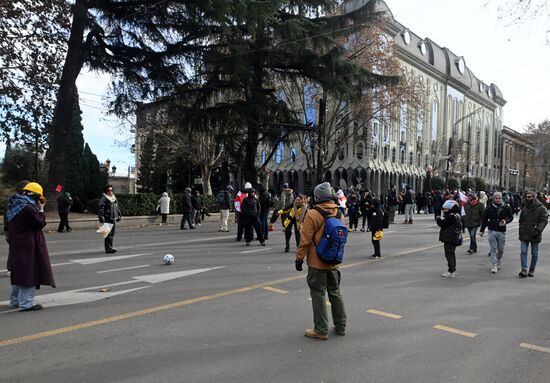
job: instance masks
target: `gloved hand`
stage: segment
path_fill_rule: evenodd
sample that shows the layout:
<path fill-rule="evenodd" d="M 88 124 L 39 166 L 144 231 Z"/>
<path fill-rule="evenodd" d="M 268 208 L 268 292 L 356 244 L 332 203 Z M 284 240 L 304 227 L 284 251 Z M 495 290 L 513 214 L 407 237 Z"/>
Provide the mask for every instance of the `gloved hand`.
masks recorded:
<path fill-rule="evenodd" d="M 284 211 L 283 209 L 279 210 L 277 213 L 278 215 L 282 215 Z"/>
<path fill-rule="evenodd" d="M 303 260 L 301 260 L 297 259 L 295 262 L 295 267 L 297 271 L 302 271 L 303 269 L 302 264 L 303 266 Z"/>

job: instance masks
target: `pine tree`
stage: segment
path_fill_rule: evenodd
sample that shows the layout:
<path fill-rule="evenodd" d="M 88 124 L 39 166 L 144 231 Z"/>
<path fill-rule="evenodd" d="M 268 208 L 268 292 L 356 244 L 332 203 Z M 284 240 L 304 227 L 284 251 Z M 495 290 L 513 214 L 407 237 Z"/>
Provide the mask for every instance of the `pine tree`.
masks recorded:
<path fill-rule="evenodd" d="M 101 195 L 107 183 L 107 178 L 105 175 L 101 174 L 99 161 L 96 156 L 92 152 L 88 144 L 86 142 L 84 149 L 83 157 L 84 167 L 84 193 L 83 198 L 86 200 L 97 198 Z"/>
<path fill-rule="evenodd" d="M 81 112 L 79 104 L 79 98 L 78 91 L 75 89 L 73 100 L 72 122 L 70 131 L 68 137 L 69 137 L 67 149 L 67 173 L 63 184 L 64 190 L 83 199 L 86 194 L 85 187 L 86 169 L 84 157 L 84 144 L 83 129 L 81 117 Z"/>

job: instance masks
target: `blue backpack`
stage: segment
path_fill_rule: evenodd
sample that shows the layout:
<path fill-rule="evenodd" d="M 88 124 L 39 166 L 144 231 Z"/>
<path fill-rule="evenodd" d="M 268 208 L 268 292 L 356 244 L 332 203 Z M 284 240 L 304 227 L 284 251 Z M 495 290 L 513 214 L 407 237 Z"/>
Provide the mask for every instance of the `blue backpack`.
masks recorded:
<path fill-rule="evenodd" d="M 342 223 L 341 218 L 342 214 L 340 209 L 335 217 L 331 217 L 321 209 L 315 206 L 314 209 L 322 215 L 325 221 L 324 229 L 324 233 L 318 245 L 316 245 L 316 251 L 319 258 L 322 262 L 331 265 L 337 265 L 343 262 L 344 248 L 347 240 L 348 232 L 348 228 Z"/>

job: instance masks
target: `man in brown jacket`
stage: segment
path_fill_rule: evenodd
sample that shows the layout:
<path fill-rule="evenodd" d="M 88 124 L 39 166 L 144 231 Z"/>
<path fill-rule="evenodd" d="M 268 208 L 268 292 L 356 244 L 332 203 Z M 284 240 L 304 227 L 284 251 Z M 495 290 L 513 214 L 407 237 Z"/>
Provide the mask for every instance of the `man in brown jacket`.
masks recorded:
<path fill-rule="evenodd" d="M 338 267 L 323 263 L 319 258 L 315 248 L 323 236 L 325 221 L 322 215 L 317 211 L 313 209 L 306 214 L 302 227 L 300 244 L 297 250 L 295 264 L 296 270 L 301 271 L 304 257 L 307 261 L 308 269 L 307 281 L 312 301 L 314 322 L 314 329 L 306 329 L 305 337 L 316 338 L 322 340 L 328 340 L 328 320 L 326 302 L 326 292 L 331 303 L 332 315 L 336 334 L 344 336 L 346 328 L 346 315 L 343 300 L 340 293 L 340 287 L 341 275 Z M 316 186 L 314 190 L 314 201 L 316 206 L 332 217 L 337 216 L 338 208 L 333 199 L 334 193 L 329 183 L 325 182 Z"/>

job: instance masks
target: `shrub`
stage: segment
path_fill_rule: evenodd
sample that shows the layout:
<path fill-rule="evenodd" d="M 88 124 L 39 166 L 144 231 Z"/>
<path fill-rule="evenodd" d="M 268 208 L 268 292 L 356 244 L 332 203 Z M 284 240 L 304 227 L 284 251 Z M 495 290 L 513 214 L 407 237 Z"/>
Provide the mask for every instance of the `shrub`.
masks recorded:
<path fill-rule="evenodd" d="M 480 191 L 486 191 L 487 189 L 487 185 L 484 179 L 480 177 L 476 177 L 474 178 L 475 182 L 475 190 Z"/>
<path fill-rule="evenodd" d="M 444 186 L 444 181 L 442 178 L 435 176 L 431 178 L 431 189 L 434 190 L 443 190 Z"/>
<path fill-rule="evenodd" d="M 97 197 L 96 199 L 94 199 L 87 201 L 85 206 L 86 210 L 90 213 L 97 214 L 98 210 L 98 206 L 99 200 Z"/>
<path fill-rule="evenodd" d="M 456 179 L 452 178 L 448 180 L 448 186 L 449 190 L 458 190 L 460 185 L 459 186 L 459 181 Z"/>

